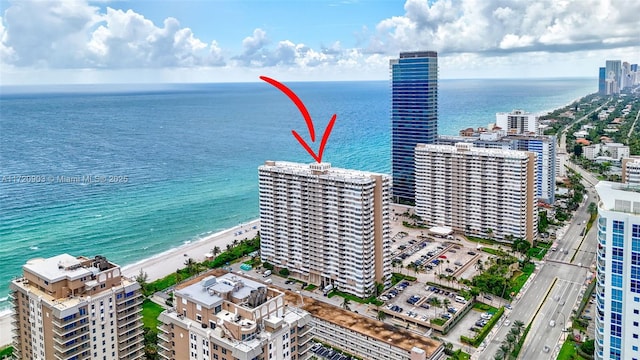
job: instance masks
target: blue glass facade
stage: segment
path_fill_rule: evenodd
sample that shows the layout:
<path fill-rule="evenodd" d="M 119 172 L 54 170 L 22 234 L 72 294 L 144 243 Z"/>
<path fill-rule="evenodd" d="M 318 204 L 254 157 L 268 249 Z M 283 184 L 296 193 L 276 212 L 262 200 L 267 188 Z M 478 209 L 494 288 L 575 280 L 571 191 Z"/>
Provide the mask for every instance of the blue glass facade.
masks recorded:
<path fill-rule="evenodd" d="M 604 67 L 600 67 L 599 70 L 599 75 L 598 90 L 599 94 L 605 95 L 606 93 L 606 68 Z"/>
<path fill-rule="evenodd" d="M 400 58 L 392 60 L 390 65 L 392 82 L 392 158 L 393 198 L 396 203 L 415 204 L 414 155 L 415 146 L 419 143 L 434 144 L 437 138 L 438 102 L 438 78 L 437 53 L 432 51 L 423 51 L 421 52 L 408 52 L 400 53 Z"/>

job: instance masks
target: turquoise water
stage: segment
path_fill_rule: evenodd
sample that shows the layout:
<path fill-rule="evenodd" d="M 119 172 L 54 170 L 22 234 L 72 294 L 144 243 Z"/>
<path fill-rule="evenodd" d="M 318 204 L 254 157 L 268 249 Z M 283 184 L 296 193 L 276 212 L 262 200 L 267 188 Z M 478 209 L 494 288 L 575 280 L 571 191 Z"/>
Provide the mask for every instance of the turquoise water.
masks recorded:
<path fill-rule="evenodd" d="M 21 274 L 21 267 L 29 258 L 50 256 L 64 252 L 90 256 L 100 254 L 121 265 L 129 264 L 216 232 L 258 217 L 257 167 L 267 159 L 312 162 L 311 158 L 292 136 L 292 128 L 307 138 L 306 125 L 295 106 L 280 92 L 265 83 L 148 86 L 136 88 L 92 86 L 60 87 L 46 90 L 31 88 L 0 88 L 0 209 L 0 308 L 7 305 L 8 281 Z M 306 104 L 320 135 L 333 112 L 338 118 L 322 159 L 336 166 L 388 173 L 390 169 L 389 130 L 389 84 L 385 81 L 373 82 L 329 82 L 288 84 Z M 548 111 L 596 91 L 596 79 L 549 79 L 545 80 L 442 80 L 439 92 L 439 132 L 454 135 L 461 128 L 483 126 L 495 121 L 495 113 L 519 108 L 532 112 Z M 89 184 L 83 177 L 99 180 Z"/>

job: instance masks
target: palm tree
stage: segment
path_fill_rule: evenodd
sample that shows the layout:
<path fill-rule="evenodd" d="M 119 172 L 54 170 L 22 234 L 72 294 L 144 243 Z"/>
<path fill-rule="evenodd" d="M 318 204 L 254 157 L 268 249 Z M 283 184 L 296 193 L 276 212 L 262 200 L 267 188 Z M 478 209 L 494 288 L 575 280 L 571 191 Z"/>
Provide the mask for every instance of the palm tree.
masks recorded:
<path fill-rule="evenodd" d="M 442 302 L 444 307 L 447 308 L 448 308 L 451 303 L 451 301 L 447 298 L 445 298 Z"/>
<path fill-rule="evenodd" d="M 215 257 L 222 252 L 221 251 L 221 250 L 219 246 L 215 246 L 211 251 L 214 257 Z"/>
<path fill-rule="evenodd" d="M 483 271 L 483 263 L 481 258 L 478 258 L 476 263 L 475 266 L 476 269 L 481 272 Z"/>
<path fill-rule="evenodd" d="M 188 273 L 191 275 L 193 274 L 196 266 L 196 263 L 193 258 L 189 258 L 185 261 L 184 265 L 186 265 Z"/>
<path fill-rule="evenodd" d="M 499 347 L 499 351 L 503 353 L 505 358 L 507 357 L 511 350 L 510 346 L 504 343 Z"/>
<path fill-rule="evenodd" d="M 499 349 L 494 356 L 494 360 L 503 360 L 505 357 L 505 353 L 500 350 L 502 349 Z"/>
<path fill-rule="evenodd" d="M 513 326 L 512 327 L 510 330 L 509 334 L 511 334 L 515 337 L 516 341 L 518 341 L 520 336 L 520 329 L 516 328 L 517 327 Z"/>
<path fill-rule="evenodd" d="M 508 333 L 506 337 L 506 344 L 509 348 L 509 350 L 513 349 L 516 342 L 516 336 L 511 333 Z"/>
<path fill-rule="evenodd" d="M 350 307 L 351 301 L 347 298 L 345 297 L 342 304 L 342 308 L 348 311 L 351 310 Z"/>
<path fill-rule="evenodd" d="M 383 311 L 378 310 L 377 313 L 377 320 L 382 321 L 384 321 L 386 317 L 386 313 Z"/>
<path fill-rule="evenodd" d="M 524 323 L 522 321 L 518 320 L 516 320 L 515 322 L 514 320 L 513 326 L 519 330 L 519 333 L 521 333 L 524 328 Z"/>

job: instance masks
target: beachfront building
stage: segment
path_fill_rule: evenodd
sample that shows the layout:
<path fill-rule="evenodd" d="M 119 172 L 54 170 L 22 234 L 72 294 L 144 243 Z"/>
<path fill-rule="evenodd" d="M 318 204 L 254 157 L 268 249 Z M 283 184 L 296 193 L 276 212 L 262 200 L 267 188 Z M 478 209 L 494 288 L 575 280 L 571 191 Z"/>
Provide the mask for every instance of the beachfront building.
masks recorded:
<path fill-rule="evenodd" d="M 553 204 L 555 200 L 555 194 L 556 184 L 555 179 L 558 174 L 558 157 L 555 136 L 535 135 L 509 135 L 503 130 L 498 130 L 482 132 L 471 132 L 467 134 L 470 136 L 447 136 L 439 135 L 437 144 L 446 145 L 454 145 L 461 142 L 471 143 L 474 147 L 481 148 L 491 148 L 498 149 L 528 151 L 536 154 L 536 172 L 535 187 L 538 200 L 547 204 Z"/>
<path fill-rule="evenodd" d="M 640 322 L 640 187 L 610 182 L 600 182 L 595 186 L 599 196 L 597 227 L 598 226 L 596 301 L 597 312 L 595 318 L 595 358 L 601 360 L 608 359 L 619 360 L 640 358 L 639 350 Z"/>
<path fill-rule="evenodd" d="M 435 143 L 438 132 L 438 72 L 437 53 L 433 51 L 419 51 L 417 52 L 402 52 L 398 59 L 391 59 L 390 64 L 392 95 L 391 93 L 392 153 L 393 201 L 397 203 L 413 205 L 415 201 L 414 160 L 414 147 L 419 143 L 431 144 Z"/>
<path fill-rule="evenodd" d="M 598 90 L 599 95 L 606 95 L 606 68 L 604 67 L 600 67 L 599 70 Z"/>
<path fill-rule="evenodd" d="M 100 255 L 94 258 L 76 257 L 67 254 L 63 254 L 48 258 L 30 259 L 23 267 L 23 277 L 13 280 L 10 285 L 14 311 L 14 354 L 20 359 L 98 359 L 111 360 L 144 358 L 143 327 L 141 314 L 143 297 L 138 283 L 122 277 L 120 267 Z"/>
<path fill-rule="evenodd" d="M 352 170 L 334 168 L 328 163 L 301 164 L 297 163 L 268 161 L 259 168 L 259 196 L 261 239 L 261 259 L 275 266 L 276 270 L 287 269 L 293 277 L 323 287 L 332 286 L 340 290 L 362 297 L 370 295 L 375 289 L 375 284 L 388 284 L 391 276 L 390 253 L 390 179 L 388 175 Z"/>
<path fill-rule="evenodd" d="M 477 237 L 492 238 L 502 241 L 508 241 L 514 239 L 524 239 L 531 243 L 537 239 L 537 225 L 538 219 L 536 190 L 536 154 L 531 152 L 512 150 L 477 148 L 469 143 L 458 143 L 454 146 L 419 144 L 416 148 L 416 213 L 428 227 L 439 226 L 451 228 L 456 232 Z"/>
<path fill-rule="evenodd" d="M 285 297 L 283 292 L 251 279 L 230 273 L 219 276 L 206 275 L 189 282 L 174 292 L 174 307 L 161 313 L 158 319 L 160 323 L 158 327 L 159 354 L 162 359 L 183 360 L 256 360 L 260 359 L 299 360 L 310 358 L 309 343 L 312 338 L 311 316 L 298 308 L 285 304 Z"/>
<path fill-rule="evenodd" d="M 626 158 L 622 160 L 622 182 L 633 185 L 640 185 L 640 157 L 636 157 L 634 158 Z"/>
<path fill-rule="evenodd" d="M 536 115 L 520 110 L 514 110 L 510 113 L 502 112 L 496 113 L 496 125 L 510 134 L 523 134 L 527 133 L 536 135 L 538 132 L 538 118 Z"/>

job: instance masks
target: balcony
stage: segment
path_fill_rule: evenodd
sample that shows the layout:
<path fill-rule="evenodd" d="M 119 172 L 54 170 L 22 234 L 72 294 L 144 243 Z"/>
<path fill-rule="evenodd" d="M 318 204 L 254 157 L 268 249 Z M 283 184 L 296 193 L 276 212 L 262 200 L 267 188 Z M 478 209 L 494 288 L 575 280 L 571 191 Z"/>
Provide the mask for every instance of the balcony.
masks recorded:
<path fill-rule="evenodd" d="M 120 351 L 120 354 L 119 359 L 134 359 L 139 357 L 144 348 L 143 342 L 139 342 L 137 346 L 133 347 L 129 350 L 125 351 Z"/>
<path fill-rule="evenodd" d="M 118 320 L 118 329 L 122 329 L 127 330 L 130 326 L 128 325 L 134 324 L 138 321 L 142 319 L 142 315 L 138 313 L 134 313 L 126 317 L 122 320 Z"/>
<path fill-rule="evenodd" d="M 126 297 L 124 296 L 116 301 L 116 306 L 120 306 L 124 304 L 129 301 L 134 300 L 141 298 L 142 298 L 142 293 L 138 292 L 137 292 L 132 295 L 133 296 Z"/>
<path fill-rule="evenodd" d="M 120 344 L 121 343 L 128 342 L 131 338 L 135 338 L 143 334 L 144 331 L 140 328 L 136 328 L 138 329 L 130 330 L 130 331 L 123 334 L 119 335 L 118 339 Z"/>
<path fill-rule="evenodd" d="M 137 307 L 130 307 L 124 311 L 118 312 L 117 314 L 117 318 L 118 322 L 123 321 L 123 320 L 131 315 L 138 313 L 141 313 L 141 308 Z"/>

